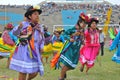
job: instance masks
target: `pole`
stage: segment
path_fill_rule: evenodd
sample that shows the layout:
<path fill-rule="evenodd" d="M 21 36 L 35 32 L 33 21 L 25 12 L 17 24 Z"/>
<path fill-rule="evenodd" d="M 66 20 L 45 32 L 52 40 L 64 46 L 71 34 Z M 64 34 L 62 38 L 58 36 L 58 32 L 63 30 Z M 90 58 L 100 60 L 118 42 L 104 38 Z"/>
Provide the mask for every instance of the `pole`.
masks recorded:
<path fill-rule="evenodd" d="M 5 5 L 5 24 L 3 25 L 6 25 L 6 6 L 8 5 Z"/>

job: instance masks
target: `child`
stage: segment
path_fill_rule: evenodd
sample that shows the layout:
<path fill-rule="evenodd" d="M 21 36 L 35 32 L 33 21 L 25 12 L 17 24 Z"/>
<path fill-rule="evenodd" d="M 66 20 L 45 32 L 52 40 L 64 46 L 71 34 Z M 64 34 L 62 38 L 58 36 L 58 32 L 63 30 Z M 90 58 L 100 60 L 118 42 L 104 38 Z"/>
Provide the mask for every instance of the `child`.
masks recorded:
<path fill-rule="evenodd" d="M 46 63 L 48 63 L 48 59 L 51 53 L 52 54 L 53 53 L 52 48 L 52 42 L 51 44 L 52 36 L 50 33 L 49 31 L 48 33 L 48 27 L 45 25 L 43 25 L 44 30 L 45 44 L 42 55 L 42 61 L 44 64 L 43 59 L 44 58 L 46 58 Z"/>
<path fill-rule="evenodd" d="M 64 42 L 65 42 L 63 35 L 61 35 L 62 31 L 63 30 L 56 30 L 55 29 L 54 34 L 52 38 L 52 42 L 53 46 L 51 47 L 53 47 L 54 55 L 58 52 L 60 52 L 61 48 L 62 47 Z"/>

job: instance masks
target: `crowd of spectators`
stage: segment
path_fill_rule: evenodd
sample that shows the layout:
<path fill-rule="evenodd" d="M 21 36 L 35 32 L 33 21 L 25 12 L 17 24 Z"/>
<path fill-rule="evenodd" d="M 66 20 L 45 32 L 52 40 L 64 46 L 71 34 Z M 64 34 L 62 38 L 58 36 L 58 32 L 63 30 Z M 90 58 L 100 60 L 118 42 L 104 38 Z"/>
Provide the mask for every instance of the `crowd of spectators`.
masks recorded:
<path fill-rule="evenodd" d="M 109 4 L 105 3 L 101 3 L 97 4 L 92 3 L 86 4 L 72 3 L 66 3 L 68 4 L 64 3 L 65 4 L 61 3 L 63 4 L 59 3 L 54 3 L 50 2 L 52 3 L 48 3 L 41 5 L 42 11 L 43 9 L 43 14 L 41 15 L 45 16 L 49 16 L 51 14 L 58 12 L 58 13 L 62 11 L 60 10 L 69 10 L 67 9 L 76 10 L 80 10 L 78 9 L 85 10 L 83 9 L 87 10 L 87 13 L 89 13 L 94 17 L 98 17 L 100 21 L 100 24 L 104 24 L 104 22 L 106 19 L 107 12 L 110 7 L 111 7 L 113 12 L 112 13 L 111 19 L 110 23 L 113 24 L 117 24 L 120 19 L 120 12 L 119 14 L 120 10 L 120 5 L 114 5 L 107 3 Z"/>
<path fill-rule="evenodd" d="M 120 12 L 119 14 L 120 10 L 120 5 L 113 5 L 109 3 L 101 2 L 103 3 L 86 3 L 88 4 L 82 3 L 58 3 L 50 2 L 48 3 L 40 4 L 41 7 L 43 12 L 42 15 L 43 16 L 48 16 L 55 13 L 60 13 L 62 9 L 63 10 L 69 10 L 67 9 L 76 10 L 82 9 L 80 10 L 86 10 L 88 14 L 89 13 L 94 17 L 98 17 L 100 21 L 100 24 L 104 24 L 105 19 L 106 20 L 107 11 L 111 6 L 112 8 L 112 14 L 110 23 L 113 24 L 118 24 L 118 23 L 120 20 Z M 8 6 L 4 5 L 0 5 L 0 8 L 3 9 L 6 7 L 15 8 L 21 8 L 26 9 L 31 5 L 6 5 Z"/>

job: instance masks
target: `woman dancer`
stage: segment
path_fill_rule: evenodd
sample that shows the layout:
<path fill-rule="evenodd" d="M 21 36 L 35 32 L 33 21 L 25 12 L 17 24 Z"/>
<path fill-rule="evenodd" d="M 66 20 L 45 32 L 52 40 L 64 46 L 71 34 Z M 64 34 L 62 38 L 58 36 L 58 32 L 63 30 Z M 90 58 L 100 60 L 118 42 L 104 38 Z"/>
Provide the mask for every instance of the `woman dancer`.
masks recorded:
<path fill-rule="evenodd" d="M 76 26 L 71 29 L 68 30 L 63 33 L 64 36 L 68 35 L 68 37 L 66 39 L 70 41 L 66 46 L 67 47 L 64 47 L 63 51 L 61 53 L 60 57 L 59 62 L 63 64 L 60 64 L 62 69 L 61 70 L 60 76 L 59 80 L 64 80 L 66 77 L 66 72 L 69 70 L 75 69 L 75 68 L 77 65 L 79 58 L 79 51 L 83 38 L 83 34 L 82 34 L 84 30 L 85 25 L 86 27 L 86 22 L 88 19 L 88 17 L 83 13 L 81 13 L 79 17 L 79 21 L 78 19 Z"/>
<path fill-rule="evenodd" d="M 42 12 L 42 11 L 39 6 L 30 6 L 27 11 L 26 10 L 25 16 L 27 19 L 27 20 L 22 22 L 23 27 L 15 27 L 12 32 L 18 36 L 20 41 L 20 42 L 14 53 L 10 63 L 10 69 L 15 70 L 19 72 L 19 80 L 31 80 L 37 76 L 37 75 L 39 71 L 40 75 L 43 75 L 44 71 L 43 65 L 41 61 L 41 52 L 43 51 L 44 41 L 44 37 L 43 28 L 41 24 L 39 24 L 39 16 Z M 27 76 L 28 73 L 28 78 Z"/>
<path fill-rule="evenodd" d="M 80 70 L 82 73 L 84 68 L 85 64 L 87 68 L 86 70 L 86 74 L 88 72 L 89 68 L 93 67 L 94 66 L 94 62 L 99 52 L 100 47 L 99 38 L 99 30 L 97 28 L 98 20 L 95 18 L 91 18 L 89 24 L 88 25 L 88 29 L 86 30 L 84 36 L 85 34 L 85 42 L 83 43 L 85 43 L 83 47 L 81 48 L 80 53 L 80 62 L 82 65 L 80 69 Z"/>

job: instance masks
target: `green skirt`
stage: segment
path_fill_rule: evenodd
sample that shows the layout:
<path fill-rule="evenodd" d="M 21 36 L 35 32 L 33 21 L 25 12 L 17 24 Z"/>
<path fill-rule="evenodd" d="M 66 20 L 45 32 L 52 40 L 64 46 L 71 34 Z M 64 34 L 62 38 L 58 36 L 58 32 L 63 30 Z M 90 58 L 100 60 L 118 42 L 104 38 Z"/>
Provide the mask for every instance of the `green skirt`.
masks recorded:
<path fill-rule="evenodd" d="M 77 65 L 79 60 L 80 53 L 79 52 L 81 44 L 77 42 L 74 44 L 73 42 L 63 54 L 62 52 L 59 60 L 59 63 L 61 63 L 70 68 L 70 69 L 74 69 Z"/>

